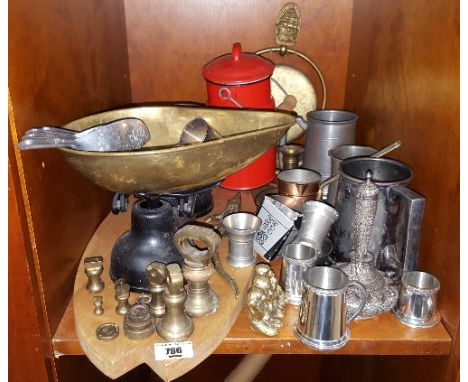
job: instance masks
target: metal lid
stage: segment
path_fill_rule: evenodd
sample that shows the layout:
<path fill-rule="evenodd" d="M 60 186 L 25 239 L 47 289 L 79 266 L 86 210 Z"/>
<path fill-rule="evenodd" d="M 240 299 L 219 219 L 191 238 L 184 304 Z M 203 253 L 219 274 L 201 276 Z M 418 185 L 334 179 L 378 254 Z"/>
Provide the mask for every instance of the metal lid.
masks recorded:
<path fill-rule="evenodd" d="M 219 84 L 228 85 L 238 85 L 251 83 L 263 80 L 267 78 L 271 77 L 275 66 L 272 62 L 258 55 L 251 53 L 246 53 L 242 52 L 240 43 L 234 43 L 231 54 L 224 55 L 214 59 L 203 67 L 203 77 L 208 81 Z"/>

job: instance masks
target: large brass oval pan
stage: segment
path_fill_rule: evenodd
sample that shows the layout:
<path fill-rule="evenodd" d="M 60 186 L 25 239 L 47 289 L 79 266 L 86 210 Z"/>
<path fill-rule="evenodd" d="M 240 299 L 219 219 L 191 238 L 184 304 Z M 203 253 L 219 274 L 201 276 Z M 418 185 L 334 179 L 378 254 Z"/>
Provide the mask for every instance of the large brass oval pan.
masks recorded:
<path fill-rule="evenodd" d="M 145 122 L 151 133 L 151 139 L 141 150 L 129 152 L 119 152 L 109 153 L 80 151 L 68 149 L 61 149 L 66 159 L 74 168 L 97 184 L 111 191 L 131 194 L 138 192 L 152 193 L 156 194 L 185 191 L 209 185 L 224 178 L 251 163 L 280 141 L 280 139 L 295 122 L 295 118 L 289 114 L 276 112 L 169 106 L 147 106 L 114 110 L 93 115 L 76 120 L 64 126 L 68 129 L 80 131 L 95 125 L 126 117 L 140 118 Z M 224 138 L 212 141 L 185 146 L 174 147 L 178 143 L 182 130 L 187 123 L 196 118 L 202 118 Z"/>

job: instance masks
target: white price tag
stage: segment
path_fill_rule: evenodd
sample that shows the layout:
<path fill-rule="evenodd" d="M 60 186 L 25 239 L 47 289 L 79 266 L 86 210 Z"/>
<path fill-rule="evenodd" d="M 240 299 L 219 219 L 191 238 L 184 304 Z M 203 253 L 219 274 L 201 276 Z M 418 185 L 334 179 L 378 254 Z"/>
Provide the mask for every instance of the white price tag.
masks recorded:
<path fill-rule="evenodd" d="M 161 343 L 155 343 L 155 358 L 157 361 L 162 360 L 166 360 L 186 358 L 193 358 L 193 349 L 191 341 L 185 341 L 183 342 Z"/>

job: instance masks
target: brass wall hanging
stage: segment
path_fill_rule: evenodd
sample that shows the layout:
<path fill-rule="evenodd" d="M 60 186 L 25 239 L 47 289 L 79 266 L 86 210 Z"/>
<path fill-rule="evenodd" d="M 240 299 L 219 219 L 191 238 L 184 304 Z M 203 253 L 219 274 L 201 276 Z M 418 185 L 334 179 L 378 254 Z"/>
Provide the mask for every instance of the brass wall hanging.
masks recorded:
<path fill-rule="evenodd" d="M 300 9 L 298 5 L 292 2 L 285 4 L 278 14 L 275 25 L 275 33 L 276 43 L 280 46 L 293 46 L 297 42 L 301 27 L 301 14 Z"/>
<path fill-rule="evenodd" d="M 282 56 L 289 54 L 295 55 L 308 63 L 313 69 L 320 79 L 322 91 L 322 96 L 321 109 L 325 109 L 327 93 L 324 77 L 320 70 L 313 60 L 301 52 L 291 48 L 297 42 L 301 28 L 301 14 L 299 6 L 296 3 L 290 2 L 283 6 L 278 15 L 275 24 L 275 40 L 278 46 L 262 49 L 254 53 L 261 55 L 268 53 L 276 53 Z M 277 64 L 271 78 L 272 95 L 275 100 L 275 106 L 278 107 L 287 95 L 293 95 L 298 101 L 293 110 L 300 116 L 306 118 L 307 112 L 317 109 L 316 93 L 313 86 L 309 79 L 300 71 L 290 66 Z M 287 137 L 287 142 L 293 142 L 305 132 L 297 123 L 289 129 Z"/>

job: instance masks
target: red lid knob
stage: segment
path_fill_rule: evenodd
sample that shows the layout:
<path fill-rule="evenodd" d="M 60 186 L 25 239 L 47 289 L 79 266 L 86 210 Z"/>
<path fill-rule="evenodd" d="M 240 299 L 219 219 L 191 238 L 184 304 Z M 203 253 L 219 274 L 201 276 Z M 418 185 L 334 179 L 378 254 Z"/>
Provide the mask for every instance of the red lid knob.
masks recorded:
<path fill-rule="evenodd" d="M 241 52 L 241 45 L 240 43 L 237 43 L 233 44 L 232 52 L 232 56 L 234 61 L 237 62 L 240 60 Z"/>
<path fill-rule="evenodd" d="M 242 52 L 240 43 L 234 43 L 232 49 L 232 54 L 227 54 L 216 58 L 204 66 L 203 71 L 203 75 L 206 80 L 217 84 L 230 85 L 241 85 L 259 81 L 268 78 L 272 75 L 274 68 L 274 64 L 265 58 L 255 54 Z"/>

